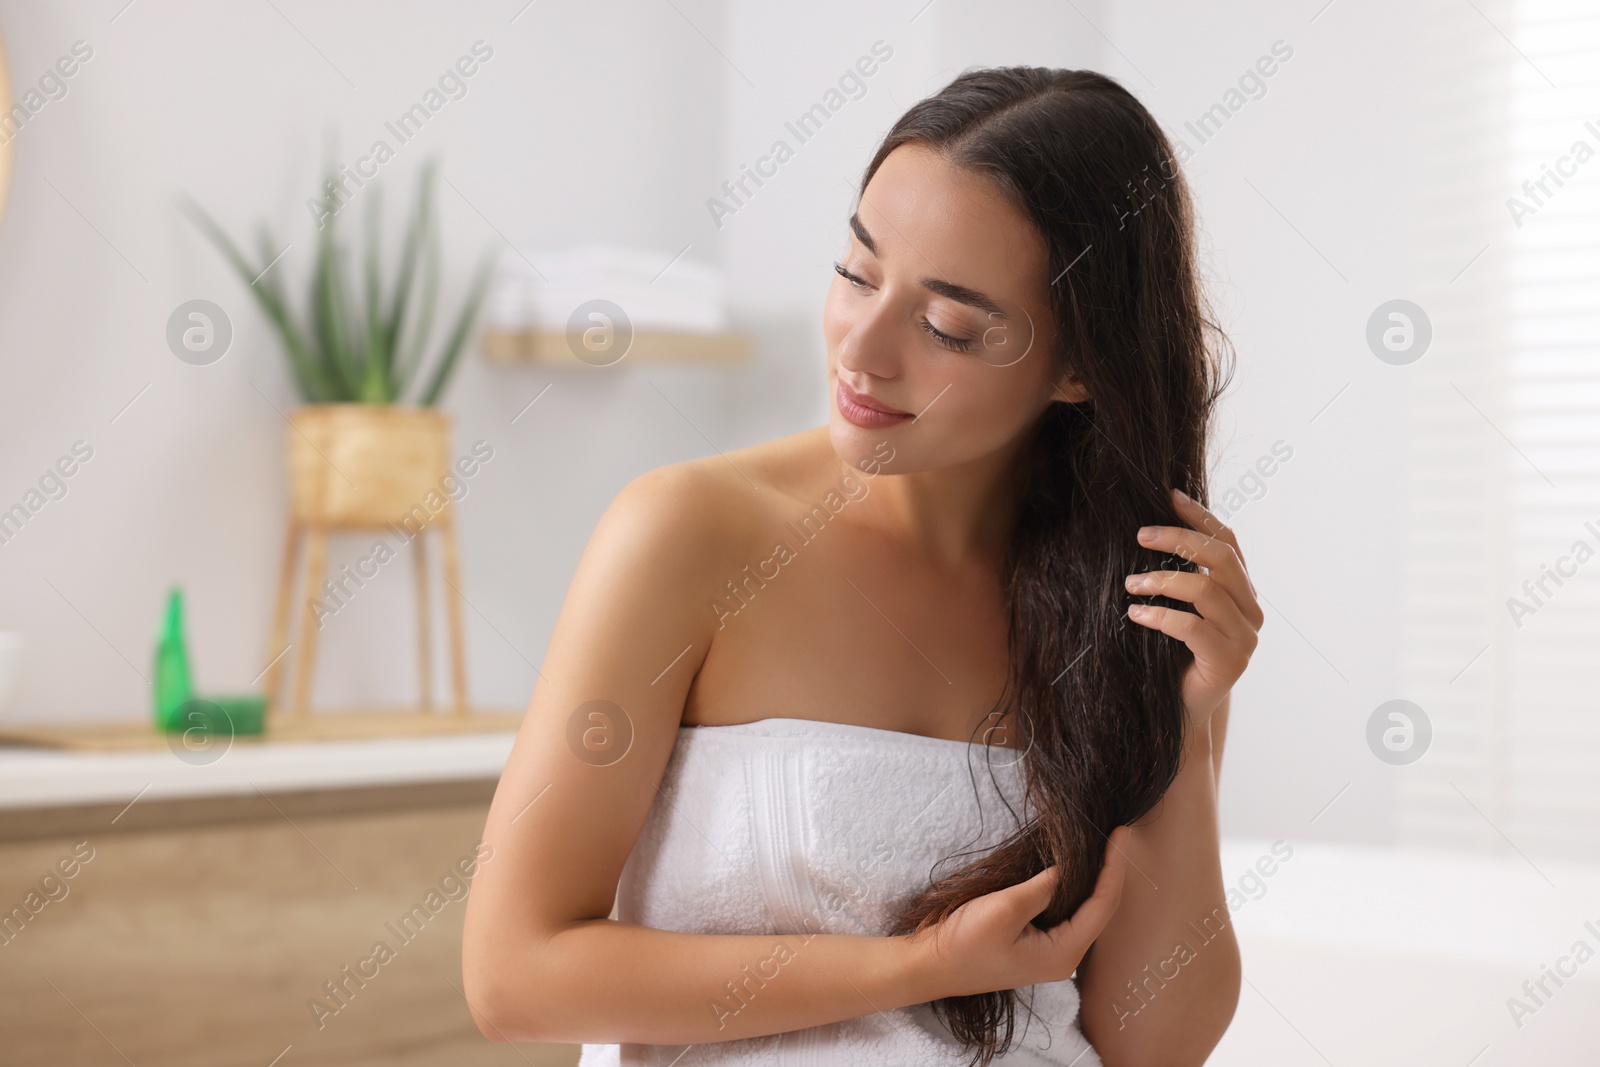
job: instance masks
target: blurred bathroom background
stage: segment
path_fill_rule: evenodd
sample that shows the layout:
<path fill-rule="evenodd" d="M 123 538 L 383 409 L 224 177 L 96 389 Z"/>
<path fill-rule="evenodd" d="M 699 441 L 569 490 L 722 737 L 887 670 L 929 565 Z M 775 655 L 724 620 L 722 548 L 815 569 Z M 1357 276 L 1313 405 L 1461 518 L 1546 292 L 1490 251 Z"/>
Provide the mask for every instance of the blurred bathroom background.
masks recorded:
<path fill-rule="evenodd" d="M 150 652 L 167 587 L 185 587 L 195 673 L 213 691 L 248 691 L 265 670 L 285 517 L 284 414 L 299 398 L 276 338 L 242 282 L 176 205 L 186 193 L 239 236 L 270 223 L 296 296 L 316 250 L 315 191 L 325 169 L 391 147 L 337 224 L 354 236 L 375 188 L 397 218 L 426 159 L 438 157 L 442 308 L 457 306 L 486 247 L 500 270 L 446 398 L 457 454 L 481 439 L 495 452 L 457 502 L 461 607 L 473 705 L 516 712 L 526 706 L 566 584 L 595 521 L 620 487 L 645 470 L 802 430 L 826 419 L 820 311 L 861 173 L 880 137 L 905 109 L 971 65 L 1091 67 L 1116 77 L 1147 104 L 1180 149 L 1197 203 L 1205 275 L 1240 362 L 1214 447 L 1213 505 L 1237 531 L 1267 615 L 1259 650 L 1234 695 L 1220 786 L 1224 859 L 1246 971 L 1237 1016 L 1211 1062 L 1238 1066 L 1594 1064 L 1600 1003 L 1600 610 L 1600 10 L 1571 0 L 1316 0 L 1205 5 L 1117 0 L 765 4 L 736 0 L 471 0 L 455 3 L 0 0 L 11 99 L 42 102 L 5 131 L 13 154 L 0 246 L 0 510 L 28 507 L 0 542 L 0 726 L 148 718 Z M 0 908 L 11 908 L 80 836 L 102 850 L 0 953 L 0 1042 L 24 1063 L 573 1063 L 571 1049 L 520 1050 L 481 1039 L 458 992 L 460 904 L 398 961 L 321 1028 L 305 1003 L 368 947 L 384 915 L 423 893 L 471 837 L 394 881 L 393 906 L 328 921 L 322 956 L 281 916 L 210 942 L 197 925 L 168 962 L 184 990 L 225 989 L 236 1023 L 210 1030 L 206 1005 L 141 985 L 137 960 L 115 956 L 118 823 L 97 836 L 52 812 L 184 796 L 225 798 L 491 778 L 510 741 L 498 733 L 422 746 L 345 742 L 270 765 L 240 744 L 203 787 L 164 749 L 145 761 L 0 747 Z M 586 365 L 488 358 L 479 333 L 560 314 L 575 299 L 538 285 L 540 263 L 581 290 L 596 278 L 635 294 L 641 324 L 743 335 L 745 358 Z M 402 704 L 415 699 L 413 589 L 408 579 L 372 582 L 320 639 L 313 705 Z M 332 871 L 385 863 L 356 812 L 308 803 L 274 826 L 309 866 L 281 899 L 350 892 Z M 174 915 L 232 855 L 224 831 L 148 825 L 139 916 Z M 228 354 L 204 367 L 175 358 L 165 337 L 175 307 L 211 300 L 232 324 Z M 41 508 L 25 502 L 77 441 L 93 451 Z M 390 126 L 436 89 L 438 104 L 400 140 Z M 482 789 L 439 802 L 482 825 Z M 367 550 L 353 537 L 329 544 L 330 571 Z"/>

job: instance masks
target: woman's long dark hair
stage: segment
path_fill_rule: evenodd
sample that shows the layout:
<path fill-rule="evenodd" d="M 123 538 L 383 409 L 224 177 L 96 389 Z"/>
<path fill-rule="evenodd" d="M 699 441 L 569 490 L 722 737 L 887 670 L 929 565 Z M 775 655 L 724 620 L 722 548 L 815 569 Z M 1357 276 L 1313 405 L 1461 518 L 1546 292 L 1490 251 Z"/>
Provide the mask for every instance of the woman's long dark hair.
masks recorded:
<path fill-rule="evenodd" d="M 1193 569 L 1193 564 L 1140 547 L 1134 537 L 1140 525 L 1183 525 L 1168 494 L 1175 486 L 1203 504 L 1208 498 L 1205 457 L 1214 408 L 1233 371 L 1220 366 L 1226 340 L 1209 311 L 1198 279 L 1191 199 L 1169 141 L 1147 110 L 1119 83 L 1092 71 L 1014 67 L 970 70 L 905 113 L 888 134 L 862 177 L 863 191 L 890 151 L 915 142 L 990 180 L 1030 218 L 1048 247 L 1049 297 L 1058 339 L 1050 359 L 1082 380 L 1090 400 L 1051 403 L 1021 464 L 1016 524 L 1010 538 L 1003 575 L 1009 616 L 1009 665 L 1007 686 L 991 717 L 1021 733 L 1028 818 L 1002 845 L 933 884 L 898 911 L 890 933 L 903 935 L 936 924 L 969 899 L 1022 882 L 1053 863 L 1062 870 L 1055 899 L 1035 923 L 1045 929 L 1069 917 L 1093 890 L 1110 830 L 1148 814 L 1175 779 L 1183 750 L 1185 716 L 1179 683 L 1193 655 L 1181 642 L 1125 618 L 1130 602 L 1147 602 L 1193 610 L 1186 602 L 1127 594 L 1125 575 L 1155 569 Z M 981 1067 L 1012 1044 L 1017 993 L 1007 990 L 936 1000 L 934 1010 Z"/>

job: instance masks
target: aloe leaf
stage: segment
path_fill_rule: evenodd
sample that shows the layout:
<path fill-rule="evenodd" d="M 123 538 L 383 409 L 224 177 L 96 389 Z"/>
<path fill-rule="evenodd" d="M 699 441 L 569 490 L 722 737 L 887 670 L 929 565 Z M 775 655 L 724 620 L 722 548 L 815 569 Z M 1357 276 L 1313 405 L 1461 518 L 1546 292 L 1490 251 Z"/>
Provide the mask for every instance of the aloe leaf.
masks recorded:
<path fill-rule="evenodd" d="M 416 206 L 410 221 L 398 271 L 387 329 L 387 339 L 391 352 L 398 343 L 403 331 L 406 311 L 413 285 L 418 255 L 429 231 L 431 220 L 431 195 L 434 161 L 430 159 L 423 165 L 417 181 Z"/>
<path fill-rule="evenodd" d="M 332 331 L 330 316 L 327 275 L 327 254 L 319 249 L 314 268 L 311 290 L 311 331 L 314 341 L 314 359 L 323 377 L 330 382 L 334 395 L 331 399 L 345 401 L 352 399 L 352 384 L 346 376 L 341 362 L 336 354 L 341 340 Z"/>
<path fill-rule="evenodd" d="M 403 395 L 409 388 L 421 366 L 423 354 L 431 332 L 437 301 L 440 276 L 440 259 L 439 242 L 436 230 L 431 229 L 424 243 L 424 250 L 418 313 L 408 330 L 408 336 L 398 375 L 397 393 Z"/>
<path fill-rule="evenodd" d="M 231 265 L 257 301 L 275 328 L 288 353 L 303 395 L 307 401 L 315 402 L 325 397 L 326 387 L 316 370 L 304 339 L 290 318 L 275 280 L 267 280 L 261 276 L 272 259 L 273 253 L 266 251 L 268 240 L 263 230 L 263 267 L 258 269 L 248 262 L 243 254 L 217 223 L 191 198 L 180 198 L 179 206 L 212 242 Z"/>
<path fill-rule="evenodd" d="M 303 396 L 309 402 L 318 402 L 333 395 L 334 391 L 314 359 L 307 342 L 298 326 L 289 317 L 283 292 L 278 276 L 267 267 L 262 268 L 251 287 L 277 327 Z M 258 246 L 263 264 L 272 264 L 282 250 L 275 251 L 276 243 L 265 225 L 258 228 Z"/>
<path fill-rule="evenodd" d="M 322 351 L 323 361 L 330 378 L 339 383 L 342 401 L 362 400 L 363 380 L 350 348 L 347 304 L 344 292 L 340 256 L 334 232 L 334 216 L 330 215 L 322 230 L 314 275 L 312 296 L 314 329 Z M 326 197 L 330 212 L 336 208 L 331 185 Z"/>
<path fill-rule="evenodd" d="M 485 296 L 497 257 L 492 250 L 484 256 L 471 284 L 466 302 L 449 335 L 440 361 L 421 403 L 428 406 L 435 405 L 450 376 L 457 358 L 471 329 L 479 308 Z"/>
<path fill-rule="evenodd" d="M 381 213 L 379 191 L 375 186 L 369 193 L 366 218 L 365 297 L 365 346 L 368 362 L 368 381 L 375 377 L 381 381 L 386 392 L 393 396 L 392 373 L 393 353 L 382 325 L 379 218 Z"/>

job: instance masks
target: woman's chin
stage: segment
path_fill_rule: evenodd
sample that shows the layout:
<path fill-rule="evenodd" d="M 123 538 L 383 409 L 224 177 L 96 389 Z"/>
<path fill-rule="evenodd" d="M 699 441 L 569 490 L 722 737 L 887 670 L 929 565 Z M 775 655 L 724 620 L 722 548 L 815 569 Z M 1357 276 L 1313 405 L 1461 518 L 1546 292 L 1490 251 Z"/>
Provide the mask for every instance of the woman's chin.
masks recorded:
<path fill-rule="evenodd" d="M 862 463 L 869 461 L 874 457 L 874 449 L 884 437 L 883 432 L 871 430 L 854 425 L 843 417 L 836 408 L 831 413 L 828 427 L 830 441 L 839 458 L 853 468 L 860 469 Z"/>

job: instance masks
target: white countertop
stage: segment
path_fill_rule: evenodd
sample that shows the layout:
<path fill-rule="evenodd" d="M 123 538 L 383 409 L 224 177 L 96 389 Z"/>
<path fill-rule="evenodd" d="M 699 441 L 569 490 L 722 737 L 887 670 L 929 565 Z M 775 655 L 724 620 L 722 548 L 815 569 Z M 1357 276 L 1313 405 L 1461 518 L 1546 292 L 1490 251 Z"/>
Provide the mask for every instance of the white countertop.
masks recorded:
<path fill-rule="evenodd" d="M 89 753 L 16 746 L 0 746 L 0 808 L 49 807 L 123 800 L 172 798 L 367 786 L 498 777 L 509 755 L 516 733 L 509 732 L 350 741 L 326 741 L 264 745 L 237 743 L 211 763 L 190 764 L 165 749 L 133 753 Z"/>

